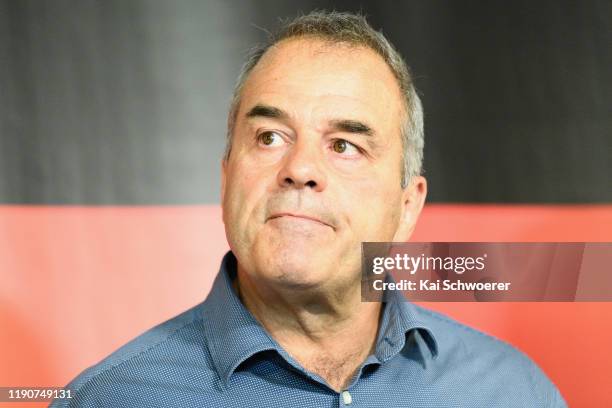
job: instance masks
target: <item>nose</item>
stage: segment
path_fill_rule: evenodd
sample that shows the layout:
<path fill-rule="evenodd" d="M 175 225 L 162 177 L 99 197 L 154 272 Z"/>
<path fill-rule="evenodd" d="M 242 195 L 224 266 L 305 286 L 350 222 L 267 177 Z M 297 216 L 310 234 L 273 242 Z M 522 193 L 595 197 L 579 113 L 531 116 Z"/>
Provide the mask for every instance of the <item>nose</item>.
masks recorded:
<path fill-rule="evenodd" d="M 282 166 L 278 174 L 278 182 L 281 187 L 291 187 L 299 189 L 304 189 L 308 188 L 318 192 L 322 191 L 326 188 L 327 182 L 327 176 L 322 162 L 323 158 L 323 153 L 317 144 L 302 138 L 297 140 L 291 147 L 283 159 Z"/>

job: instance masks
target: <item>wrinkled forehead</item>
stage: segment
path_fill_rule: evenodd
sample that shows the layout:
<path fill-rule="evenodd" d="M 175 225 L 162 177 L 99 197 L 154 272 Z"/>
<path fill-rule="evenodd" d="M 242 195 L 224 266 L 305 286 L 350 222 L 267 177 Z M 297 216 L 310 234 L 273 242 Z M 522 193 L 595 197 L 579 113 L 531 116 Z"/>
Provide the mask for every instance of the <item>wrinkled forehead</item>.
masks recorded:
<path fill-rule="evenodd" d="M 239 116 L 256 104 L 278 105 L 299 117 L 314 119 L 327 115 L 360 116 L 366 119 L 384 133 L 397 133 L 404 110 L 403 97 L 397 80 L 392 71 L 382 57 L 370 48 L 344 43 L 333 43 L 315 38 L 291 38 L 280 42 L 272 47 L 263 55 L 246 80 L 242 90 Z"/>

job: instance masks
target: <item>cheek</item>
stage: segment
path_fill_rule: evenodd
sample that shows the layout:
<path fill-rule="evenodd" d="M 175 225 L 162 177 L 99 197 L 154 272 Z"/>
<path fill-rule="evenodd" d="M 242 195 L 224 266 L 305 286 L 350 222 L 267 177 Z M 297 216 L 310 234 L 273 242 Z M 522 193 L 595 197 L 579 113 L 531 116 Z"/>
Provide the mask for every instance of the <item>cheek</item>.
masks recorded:
<path fill-rule="evenodd" d="M 247 178 L 234 177 L 228 180 L 224 208 L 227 209 L 229 219 L 228 221 L 233 223 L 240 222 L 241 216 L 245 215 L 249 206 L 249 195 L 253 192 L 247 189 L 250 183 Z"/>
<path fill-rule="evenodd" d="M 370 178 L 359 183 L 357 188 L 348 193 L 343 195 L 344 212 L 349 218 L 352 230 L 360 241 L 376 240 L 391 241 L 398 226 L 401 212 L 401 189 L 382 183 L 380 179 Z"/>
<path fill-rule="evenodd" d="M 242 234 L 255 224 L 262 221 L 261 219 L 264 215 L 265 195 L 266 186 L 269 181 L 259 172 L 255 166 L 250 166 L 246 160 L 239 160 L 238 163 L 243 163 L 243 165 L 235 165 L 228 169 L 226 184 L 226 191 L 223 206 L 225 224 L 234 229 L 237 233 Z"/>

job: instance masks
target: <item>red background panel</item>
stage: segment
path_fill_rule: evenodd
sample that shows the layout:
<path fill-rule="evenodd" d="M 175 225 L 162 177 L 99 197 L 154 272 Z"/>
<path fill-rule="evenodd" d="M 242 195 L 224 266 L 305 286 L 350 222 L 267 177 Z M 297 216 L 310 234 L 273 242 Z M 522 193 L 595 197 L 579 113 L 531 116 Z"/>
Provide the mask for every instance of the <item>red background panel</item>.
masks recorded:
<path fill-rule="evenodd" d="M 227 248 L 219 206 L 134 207 L 22 206 L 0 206 L 0 386 L 63 386 L 80 372 L 148 328 L 202 301 L 209 290 L 223 254 Z M 612 406 L 612 303 L 427 303 L 430 307 L 512 343 L 532 357 L 556 383 L 572 407 Z M 413 238 L 417 241 L 612 241 L 612 206 L 430 205 L 425 209 Z"/>

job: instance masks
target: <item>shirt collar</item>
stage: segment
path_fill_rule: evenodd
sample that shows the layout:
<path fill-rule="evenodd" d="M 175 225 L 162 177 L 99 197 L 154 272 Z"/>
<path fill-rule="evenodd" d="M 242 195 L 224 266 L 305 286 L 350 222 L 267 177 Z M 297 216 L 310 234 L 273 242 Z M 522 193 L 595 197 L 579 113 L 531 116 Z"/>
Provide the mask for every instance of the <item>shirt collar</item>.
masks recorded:
<path fill-rule="evenodd" d="M 255 354 L 268 350 L 276 350 L 280 355 L 284 354 L 280 347 L 241 302 L 234 290 L 232 283 L 237 273 L 237 260 L 230 250 L 223 258 L 219 272 L 215 279 L 211 291 L 206 300 L 203 312 L 205 330 L 212 359 L 224 385 L 227 385 L 232 374 L 240 364 Z M 414 305 L 406 300 L 401 293 L 392 291 L 385 304 L 379 330 L 375 354 L 376 359 L 383 363 L 399 353 L 405 346 L 407 337 L 411 334 L 422 355 L 428 352 L 429 357 L 436 357 L 438 349 L 436 339 L 422 312 Z"/>
<path fill-rule="evenodd" d="M 380 323 L 375 355 L 383 363 L 394 356 L 402 350 L 406 344 L 407 339 L 411 337 L 424 358 L 435 358 L 438 354 L 438 345 L 437 338 L 432 329 L 432 325 L 428 322 L 431 318 L 428 314 L 424 314 L 417 306 L 407 300 L 401 292 L 395 291 L 388 291 L 385 296 L 384 309 Z M 390 275 L 388 275 L 388 280 L 391 280 Z"/>
<path fill-rule="evenodd" d="M 234 290 L 232 283 L 236 276 L 237 262 L 234 254 L 230 251 L 223 258 L 219 272 L 213 284 L 211 291 L 206 300 L 203 312 L 205 330 L 212 359 L 224 385 L 227 385 L 232 374 L 241 363 L 253 355 L 266 350 L 279 350 L 277 344 L 241 302 Z"/>

